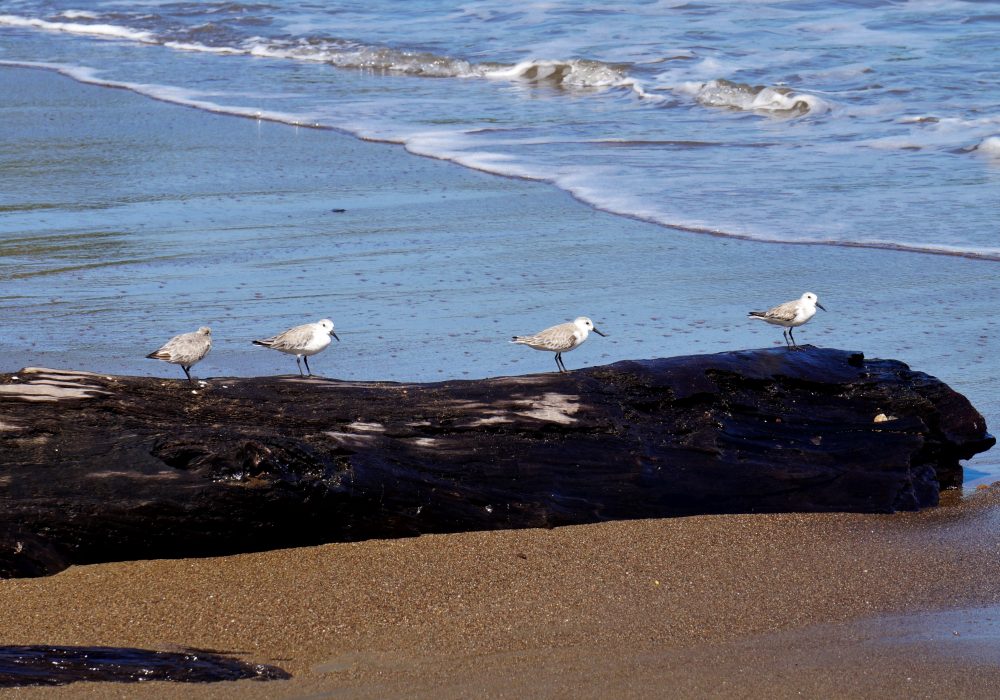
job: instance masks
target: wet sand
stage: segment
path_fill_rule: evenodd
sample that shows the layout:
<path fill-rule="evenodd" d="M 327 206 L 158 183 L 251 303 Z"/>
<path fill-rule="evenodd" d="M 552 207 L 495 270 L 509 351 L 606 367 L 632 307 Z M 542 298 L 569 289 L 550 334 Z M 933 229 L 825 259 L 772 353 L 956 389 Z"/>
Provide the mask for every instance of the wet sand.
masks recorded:
<path fill-rule="evenodd" d="M 821 696 L 994 697 L 1000 678 L 1000 486 L 936 509 L 892 515 L 738 515 L 621 522 L 558 529 L 473 533 L 332 545 L 217 558 L 117 563 L 75 567 L 50 578 L 0 581 L 0 634 L 7 644 L 113 645 L 165 649 L 198 647 L 238 653 L 244 660 L 279 665 L 294 675 L 292 680 L 194 685 L 158 683 L 123 686 L 88 684 L 4 692 L 22 697 L 424 697 L 761 697 Z"/>

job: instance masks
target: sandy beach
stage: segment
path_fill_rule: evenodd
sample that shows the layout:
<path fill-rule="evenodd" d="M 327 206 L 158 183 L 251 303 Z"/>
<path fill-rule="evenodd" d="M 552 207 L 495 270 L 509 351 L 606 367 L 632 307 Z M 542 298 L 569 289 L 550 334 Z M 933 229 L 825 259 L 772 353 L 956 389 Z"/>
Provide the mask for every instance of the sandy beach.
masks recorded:
<path fill-rule="evenodd" d="M 1000 674 L 996 661 L 1000 640 L 999 489 L 995 488 L 933 510 L 889 516 L 841 515 L 716 516 L 625 522 L 555 529 L 460 534 L 323 546 L 220 558 L 115 563 L 73 568 L 50 578 L 1 581 L 2 637 L 9 644 L 113 645 L 163 649 L 197 647 L 236 653 L 249 662 L 276 664 L 293 674 L 293 680 L 192 685 L 155 683 L 137 685 L 79 684 L 58 688 L 7 690 L 4 694 L 20 697 L 607 697 L 994 697 Z"/>
<path fill-rule="evenodd" d="M 592 210 L 544 184 L 491 177 L 338 134 L 265 124 L 157 103 L 125 92 L 84 86 L 48 72 L 4 69 L 22 102 L 43 105 L 48 122 L 21 109 L 17 128 L 44 141 L 75 141 L 74 155 L 19 181 L 29 191 L 33 178 L 53 190 L 97 176 L 98 185 L 132 171 L 129 211 L 101 208 L 50 212 L 52 228 L 109 217 L 109 230 L 93 234 L 110 260 L 98 282 L 90 266 L 62 264 L 77 252 L 59 249 L 59 263 L 40 271 L 27 264 L 5 280 L 4 372 L 38 363 L 104 372 L 181 374 L 142 357 L 170 334 L 211 322 L 218 346 L 195 373 L 203 376 L 295 371 L 271 353 L 254 353 L 243 329 L 282 330 L 287 316 L 315 315 L 332 306 L 344 343 L 312 364 L 342 378 L 421 380 L 542 371 L 552 358 L 513 352 L 500 340 L 586 309 L 611 334 L 566 357 L 569 366 L 775 344 L 781 333 L 741 321 L 748 299 L 782 301 L 788 290 L 822 289 L 831 312 L 797 334 L 798 339 L 903 360 L 966 393 L 994 429 L 999 415 L 997 363 L 980 326 L 992 313 L 999 279 L 981 261 L 886 251 L 752 243 L 683 234 Z M 887 516 L 839 515 L 712 516 L 330 545 L 219 558 L 128 562 L 75 567 L 49 578 L 0 581 L 0 637 L 6 643 L 213 649 L 289 670 L 290 681 L 207 684 L 75 685 L 0 691 L 3 697 L 257 698 L 515 697 L 995 697 L 1000 677 L 1000 487 L 972 491 L 999 471 L 996 454 L 984 454 L 970 466 L 979 475 L 938 509 Z M 318 162 L 338 153 L 335 182 L 306 186 Z M 298 253 L 272 259 L 266 247 L 294 228 Z M 176 200 L 154 197 L 157 171 L 177 187 Z M 188 151 L 179 173 L 164 174 L 178 149 Z M 118 155 L 94 170 L 94 152 Z M 211 250 L 224 242 L 225 254 L 213 268 Z M 273 167 L 275 153 L 292 154 L 278 172 Z M 118 153 L 115 139 L 126 139 L 133 151 Z M 279 180 L 280 197 L 265 194 Z M 627 255 L 615 241 L 628 237 Z"/>

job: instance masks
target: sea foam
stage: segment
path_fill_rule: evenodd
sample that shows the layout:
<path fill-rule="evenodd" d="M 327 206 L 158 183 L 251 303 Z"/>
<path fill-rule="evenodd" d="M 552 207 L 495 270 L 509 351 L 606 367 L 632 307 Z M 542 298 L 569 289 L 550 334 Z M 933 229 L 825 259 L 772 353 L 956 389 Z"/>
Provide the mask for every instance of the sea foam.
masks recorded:
<path fill-rule="evenodd" d="M 809 114 L 820 114 L 830 110 L 830 104 L 821 98 L 810 94 L 798 93 L 786 87 L 776 87 L 754 86 L 722 79 L 716 79 L 703 84 L 688 84 L 681 89 L 693 94 L 697 102 L 706 106 L 728 108 L 737 110 L 769 113 L 777 115 Z"/>
<path fill-rule="evenodd" d="M 990 136 L 983 140 L 975 149 L 979 152 L 985 154 L 993 158 L 1000 158 L 1000 136 Z"/>
<path fill-rule="evenodd" d="M 59 73 L 82 83 L 125 90 L 164 102 L 193 108 L 208 112 L 310 128 L 332 128 L 318 123 L 309 115 L 289 113 L 272 110 L 263 110 L 247 107 L 220 104 L 203 98 L 203 92 L 170 86 L 113 80 L 100 77 L 99 71 L 89 67 L 53 63 L 0 60 L 0 66 L 31 68 L 49 70 Z"/>
<path fill-rule="evenodd" d="M 157 43 L 157 38 L 153 33 L 110 24 L 89 24 L 73 22 L 57 22 L 14 15 L 0 15 L 0 25 L 29 28 L 91 36 L 112 39 L 119 39 L 145 43 Z"/>

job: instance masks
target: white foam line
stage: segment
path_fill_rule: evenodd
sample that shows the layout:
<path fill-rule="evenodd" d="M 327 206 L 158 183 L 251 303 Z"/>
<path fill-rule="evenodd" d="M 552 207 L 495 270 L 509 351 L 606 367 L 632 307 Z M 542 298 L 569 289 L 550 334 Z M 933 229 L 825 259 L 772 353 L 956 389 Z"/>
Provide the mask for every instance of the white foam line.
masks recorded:
<path fill-rule="evenodd" d="M 152 33 L 109 24 L 86 24 L 63 22 L 55 22 L 12 15 L 0 15 L 0 25 L 28 28 L 113 39 L 122 39 L 145 43 L 157 43 L 157 39 Z"/>
<path fill-rule="evenodd" d="M 285 124 L 291 126 L 330 130 L 332 127 L 309 121 L 305 116 L 281 112 L 260 110 L 249 107 L 227 106 L 191 97 L 192 93 L 179 88 L 154 84 L 135 83 L 106 79 L 97 77 L 97 71 L 91 68 L 54 63 L 0 60 L 0 66 L 16 67 L 47 70 L 55 72 L 82 83 L 103 87 L 125 90 L 160 101 L 213 113 Z"/>
<path fill-rule="evenodd" d="M 392 139 L 365 134 L 361 131 L 317 123 L 305 123 L 300 116 L 276 112 L 265 112 L 251 108 L 222 106 L 211 102 L 184 97 L 179 89 L 156 85 L 138 84 L 97 78 L 95 69 L 51 63 L 0 60 L 0 66 L 48 70 L 59 73 L 77 81 L 98 86 L 127 90 L 156 100 L 215 113 L 344 133 L 363 141 L 400 145 L 412 154 L 452 163 L 489 174 L 516 179 L 548 183 L 566 192 L 588 206 L 607 213 L 690 233 L 762 243 L 789 245 L 809 245 L 859 248 L 939 255 L 1000 262 L 1000 248 L 973 249 L 956 246 L 915 244 L 887 241 L 860 241 L 817 239 L 792 240 L 755 234 L 744 234 L 720 230 L 705 226 L 681 224 L 667 219 L 654 211 L 638 211 L 625 209 L 588 194 L 587 189 L 569 182 L 569 177 L 544 175 L 515 164 L 513 156 L 498 153 L 445 151 L 440 134 L 419 134 L 407 139 Z M 442 146 L 442 150 L 434 150 L 434 144 Z"/>
<path fill-rule="evenodd" d="M 690 233 L 759 243 L 860 248 L 948 256 L 1000 262 L 1000 248 L 979 249 L 944 245 L 932 245 L 887 241 L 862 241 L 819 239 L 791 239 L 755 234 L 726 231 L 703 225 L 679 223 L 651 210 L 641 210 L 637 208 L 624 208 L 591 193 L 590 188 L 574 184 L 571 176 L 555 176 L 538 173 L 512 162 L 514 156 L 498 153 L 447 150 L 444 146 L 444 138 L 438 133 L 416 135 L 402 142 L 407 151 L 416 155 L 455 163 L 461 166 L 489 174 L 523 180 L 548 183 L 566 192 L 587 206 L 610 214 Z M 364 140 L 398 143 L 381 139 L 360 137 Z"/>
<path fill-rule="evenodd" d="M 96 19 L 100 16 L 94 12 L 79 10 L 67 10 L 60 13 L 59 16 L 69 19 Z"/>
<path fill-rule="evenodd" d="M 161 45 L 175 50 L 222 55 L 245 55 L 249 53 L 245 50 L 229 47 L 212 47 L 199 43 L 189 43 L 173 41 L 166 41 Z"/>
<path fill-rule="evenodd" d="M 798 239 L 790 239 L 751 233 L 739 233 L 712 228 L 707 226 L 682 224 L 672 221 L 652 211 L 637 211 L 619 208 L 610 203 L 603 203 L 585 193 L 582 188 L 561 183 L 557 180 L 549 180 L 552 184 L 566 191 L 576 199 L 595 209 L 615 215 L 687 232 L 723 238 L 770 244 L 841 247 L 892 251 L 958 257 L 995 262 L 1000 262 L 1000 248 L 970 248 L 959 246 L 924 244 L 877 240 L 865 241 L 814 238 Z"/>

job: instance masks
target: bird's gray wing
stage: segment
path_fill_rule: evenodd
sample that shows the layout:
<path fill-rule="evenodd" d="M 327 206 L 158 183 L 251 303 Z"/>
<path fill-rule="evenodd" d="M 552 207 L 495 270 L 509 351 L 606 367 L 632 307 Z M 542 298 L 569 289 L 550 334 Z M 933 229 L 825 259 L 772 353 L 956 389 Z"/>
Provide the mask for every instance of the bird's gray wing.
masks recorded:
<path fill-rule="evenodd" d="M 305 324 L 287 330 L 273 337 L 263 341 L 268 347 L 281 350 L 295 350 L 300 349 L 307 345 L 311 339 L 314 331 L 313 324 Z"/>
<path fill-rule="evenodd" d="M 176 350 L 181 343 L 183 343 L 184 339 L 187 334 L 182 334 L 171 338 L 158 349 L 146 357 L 154 357 L 157 359 L 163 359 L 167 360 L 172 359 Z"/>
<path fill-rule="evenodd" d="M 797 315 L 798 301 L 790 301 L 771 308 L 765 314 L 766 318 L 789 322 L 793 321 Z"/>
<path fill-rule="evenodd" d="M 177 336 L 171 339 L 164 347 L 173 360 L 186 364 L 194 363 L 202 359 L 212 347 L 211 339 L 203 334 L 195 332 Z"/>
<path fill-rule="evenodd" d="M 572 347 L 575 340 L 575 335 L 576 327 L 574 323 L 563 323 L 544 330 L 531 337 L 533 344 L 538 345 L 552 351 L 563 351 Z"/>

